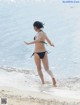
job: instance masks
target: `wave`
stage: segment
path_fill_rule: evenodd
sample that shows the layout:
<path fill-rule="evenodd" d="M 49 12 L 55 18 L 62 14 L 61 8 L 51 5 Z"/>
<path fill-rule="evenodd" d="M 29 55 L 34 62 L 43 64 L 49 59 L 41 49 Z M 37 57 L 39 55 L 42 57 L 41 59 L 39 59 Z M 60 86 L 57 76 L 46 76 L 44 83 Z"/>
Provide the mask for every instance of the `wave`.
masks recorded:
<path fill-rule="evenodd" d="M 6 66 L 0 66 L 0 69 L 4 70 L 8 72 L 15 72 L 27 74 L 34 74 L 34 71 L 29 69 L 19 68 Z"/>

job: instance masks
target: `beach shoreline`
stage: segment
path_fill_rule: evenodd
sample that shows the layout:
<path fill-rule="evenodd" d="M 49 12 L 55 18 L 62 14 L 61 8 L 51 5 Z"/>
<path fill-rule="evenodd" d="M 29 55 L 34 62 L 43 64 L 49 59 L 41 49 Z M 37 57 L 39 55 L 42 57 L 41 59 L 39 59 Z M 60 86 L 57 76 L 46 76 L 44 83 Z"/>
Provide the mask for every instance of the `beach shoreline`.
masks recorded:
<path fill-rule="evenodd" d="M 47 81 L 46 84 L 42 85 L 40 82 L 39 78 L 33 71 L 20 69 L 16 68 L 12 68 L 8 67 L 2 68 L 1 66 L 0 71 L 0 98 L 4 98 L 3 97 L 7 98 L 8 102 L 8 105 L 49 105 L 47 104 L 52 105 L 65 105 L 63 104 L 70 105 L 80 105 L 80 78 L 76 77 L 75 78 L 71 78 L 60 80 L 57 81 L 58 86 L 56 87 L 52 87 L 54 86 L 50 83 L 52 82 Z"/>

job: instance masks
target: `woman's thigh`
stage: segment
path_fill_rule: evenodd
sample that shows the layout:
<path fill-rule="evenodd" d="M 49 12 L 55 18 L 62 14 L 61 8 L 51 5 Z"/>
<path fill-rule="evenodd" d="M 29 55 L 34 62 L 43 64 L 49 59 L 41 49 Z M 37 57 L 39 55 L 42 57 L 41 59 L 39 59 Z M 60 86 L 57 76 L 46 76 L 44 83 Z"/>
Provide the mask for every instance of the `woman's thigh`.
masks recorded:
<path fill-rule="evenodd" d="M 47 53 L 45 53 L 45 55 L 43 59 L 42 60 L 43 65 L 45 70 L 49 70 L 48 57 Z"/>
<path fill-rule="evenodd" d="M 34 56 L 34 60 L 37 67 L 37 69 L 39 69 L 40 71 L 41 67 L 41 61 L 38 55 L 38 54 L 35 53 Z"/>

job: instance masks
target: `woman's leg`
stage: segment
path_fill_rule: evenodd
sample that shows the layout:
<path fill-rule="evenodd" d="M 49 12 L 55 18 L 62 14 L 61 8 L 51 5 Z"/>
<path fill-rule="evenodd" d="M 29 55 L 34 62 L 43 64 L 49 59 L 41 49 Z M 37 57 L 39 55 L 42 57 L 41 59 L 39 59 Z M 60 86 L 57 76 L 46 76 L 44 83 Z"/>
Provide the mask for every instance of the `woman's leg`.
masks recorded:
<path fill-rule="evenodd" d="M 44 83 L 44 79 L 43 74 L 41 68 L 41 61 L 38 55 L 38 54 L 35 53 L 34 56 L 35 63 L 37 68 L 38 73 L 42 82 L 43 85 Z"/>
<path fill-rule="evenodd" d="M 47 54 L 46 52 L 45 55 L 43 59 L 42 60 L 44 68 L 49 75 L 51 76 L 53 83 L 54 86 L 56 86 L 56 81 L 51 70 L 49 70 L 49 67 Z"/>

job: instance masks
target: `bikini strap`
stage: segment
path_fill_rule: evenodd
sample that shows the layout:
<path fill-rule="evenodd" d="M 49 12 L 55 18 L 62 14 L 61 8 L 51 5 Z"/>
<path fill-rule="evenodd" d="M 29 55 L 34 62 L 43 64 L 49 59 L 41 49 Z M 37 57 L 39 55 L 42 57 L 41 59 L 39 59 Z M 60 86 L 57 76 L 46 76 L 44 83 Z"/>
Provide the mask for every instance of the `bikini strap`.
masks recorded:
<path fill-rule="evenodd" d="M 41 41 L 39 42 L 47 45 L 47 43 L 43 41 Z"/>
<path fill-rule="evenodd" d="M 30 56 L 32 57 L 34 54 L 34 53 Z"/>

